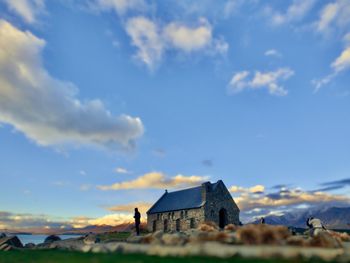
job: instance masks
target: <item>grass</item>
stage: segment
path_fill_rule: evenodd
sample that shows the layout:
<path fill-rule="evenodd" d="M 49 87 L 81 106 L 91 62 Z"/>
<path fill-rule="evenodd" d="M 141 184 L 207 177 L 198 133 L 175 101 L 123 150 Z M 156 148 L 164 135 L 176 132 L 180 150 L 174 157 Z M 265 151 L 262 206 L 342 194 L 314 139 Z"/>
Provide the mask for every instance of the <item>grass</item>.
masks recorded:
<path fill-rule="evenodd" d="M 20 263 L 24 262 L 33 263 L 56 263 L 60 262 L 71 263 L 106 263 L 110 262 L 125 263 L 157 263 L 161 262 L 174 263 L 229 263 L 252 263 L 256 262 L 267 263 L 314 263 L 321 262 L 317 260 L 305 261 L 293 260 L 293 261 L 277 259 L 266 260 L 260 259 L 249 259 L 237 258 L 221 259 L 209 257 L 186 257 L 182 258 L 176 257 L 165 257 L 149 256 L 137 254 L 119 254 L 115 253 L 103 254 L 85 253 L 54 250 L 22 250 L 20 251 L 7 251 L 9 252 L 0 251 L 0 263 Z"/>

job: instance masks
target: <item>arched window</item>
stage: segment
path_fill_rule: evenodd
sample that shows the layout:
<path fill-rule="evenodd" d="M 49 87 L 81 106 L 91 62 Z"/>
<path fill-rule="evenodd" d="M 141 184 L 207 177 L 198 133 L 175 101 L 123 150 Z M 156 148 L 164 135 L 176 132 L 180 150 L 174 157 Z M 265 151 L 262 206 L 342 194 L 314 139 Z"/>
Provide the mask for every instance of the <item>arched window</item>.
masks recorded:
<path fill-rule="evenodd" d="M 215 213 L 214 210 L 211 210 L 210 212 L 210 216 L 213 217 L 214 217 Z"/>
<path fill-rule="evenodd" d="M 163 227 L 164 232 L 167 232 L 168 230 L 168 221 L 166 218 L 164 221 L 164 229 Z"/>
<path fill-rule="evenodd" d="M 156 231 L 156 227 L 157 221 L 155 220 L 154 219 L 152 227 L 152 231 L 155 232 Z"/>
<path fill-rule="evenodd" d="M 190 220 L 190 228 L 195 228 L 195 220 L 196 219 L 192 218 Z"/>
<path fill-rule="evenodd" d="M 184 217 L 184 211 L 181 211 L 180 216 L 181 219 L 185 218 Z"/>
<path fill-rule="evenodd" d="M 181 224 L 180 219 L 177 219 L 176 222 L 176 231 L 178 231 L 178 233 L 181 229 Z"/>
<path fill-rule="evenodd" d="M 185 210 L 185 218 L 189 217 L 188 216 L 188 212 L 189 211 Z"/>

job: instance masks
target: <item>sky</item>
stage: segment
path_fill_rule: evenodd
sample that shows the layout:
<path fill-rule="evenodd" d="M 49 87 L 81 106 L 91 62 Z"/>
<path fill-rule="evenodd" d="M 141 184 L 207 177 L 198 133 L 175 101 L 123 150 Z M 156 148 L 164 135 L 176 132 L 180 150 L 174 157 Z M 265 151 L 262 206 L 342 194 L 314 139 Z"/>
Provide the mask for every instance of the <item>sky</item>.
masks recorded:
<path fill-rule="evenodd" d="M 199 185 L 206 181 L 223 180 L 241 210 L 242 221 L 246 222 L 260 215 L 278 214 L 295 209 L 303 209 L 320 205 L 350 205 L 350 0 L 297 0 L 281 1 L 241 0 L 161 1 L 139 0 L 55 0 L 0 0 L 0 180 L 1 184 L 0 228 L 59 227 L 84 226 L 90 224 L 117 224 L 131 220 L 132 209 L 137 205 L 143 214 L 161 196 L 165 189 L 173 190 Z"/>

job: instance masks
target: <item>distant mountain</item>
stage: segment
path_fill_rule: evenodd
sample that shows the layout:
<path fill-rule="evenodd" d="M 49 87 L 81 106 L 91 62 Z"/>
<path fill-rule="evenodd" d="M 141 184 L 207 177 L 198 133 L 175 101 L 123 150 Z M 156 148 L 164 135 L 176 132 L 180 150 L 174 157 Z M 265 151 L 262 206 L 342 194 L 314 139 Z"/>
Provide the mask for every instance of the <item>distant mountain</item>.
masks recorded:
<path fill-rule="evenodd" d="M 291 226 L 295 227 L 306 228 L 306 219 L 311 216 L 321 219 L 325 226 L 330 229 L 350 229 L 350 207 L 330 207 L 326 208 L 323 208 L 311 210 L 306 210 L 298 211 L 294 213 L 289 212 L 281 216 L 269 216 L 265 217 L 266 224 Z M 258 220 L 252 223 L 257 223 L 260 221 Z"/>
<path fill-rule="evenodd" d="M 86 234 L 91 232 L 93 233 L 116 232 L 128 232 L 134 229 L 134 223 L 125 223 L 116 226 L 104 225 L 91 225 L 81 228 L 60 229 L 60 228 L 55 229 L 55 228 L 48 229 L 44 228 L 36 228 L 14 229 L 0 229 L 0 233 L 23 234 L 42 234 L 46 235 L 53 234 Z M 145 223 L 141 223 L 141 228 L 145 228 L 146 227 Z"/>

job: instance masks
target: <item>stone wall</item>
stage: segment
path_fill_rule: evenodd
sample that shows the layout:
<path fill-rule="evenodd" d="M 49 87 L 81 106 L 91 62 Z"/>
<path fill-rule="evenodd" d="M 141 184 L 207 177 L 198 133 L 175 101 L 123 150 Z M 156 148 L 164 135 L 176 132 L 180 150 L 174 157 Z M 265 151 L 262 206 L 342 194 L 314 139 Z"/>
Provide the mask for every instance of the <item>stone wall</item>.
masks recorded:
<path fill-rule="evenodd" d="M 215 190 L 212 188 L 210 183 L 203 184 L 202 196 L 206 196 L 206 202 L 204 206 L 205 221 L 210 221 L 214 222 L 219 226 L 219 214 L 221 209 L 224 209 L 226 214 L 226 220 L 225 224 L 234 224 L 239 225 L 239 209 L 233 199 L 231 195 L 222 181 L 218 181 L 221 182 L 217 186 Z"/>
<path fill-rule="evenodd" d="M 189 209 L 170 212 L 166 212 L 155 214 L 147 214 L 147 226 L 148 230 L 152 232 L 154 230 L 153 227 L 154 221 L 156 225 L 155 230 L 164 230 L 164 221 L 167 220 L 167 231 L 177 231 L 177 225 L 176 221 L 179 220 L 179 231 L 183 231 L 187 230 L 191 228 L 197 228 L 199 224 L 205 220 L 204 213 L 204 208 L 200 208 L 196 209 Z M 192 220 L 192 225 L 190 224 Z"/>

